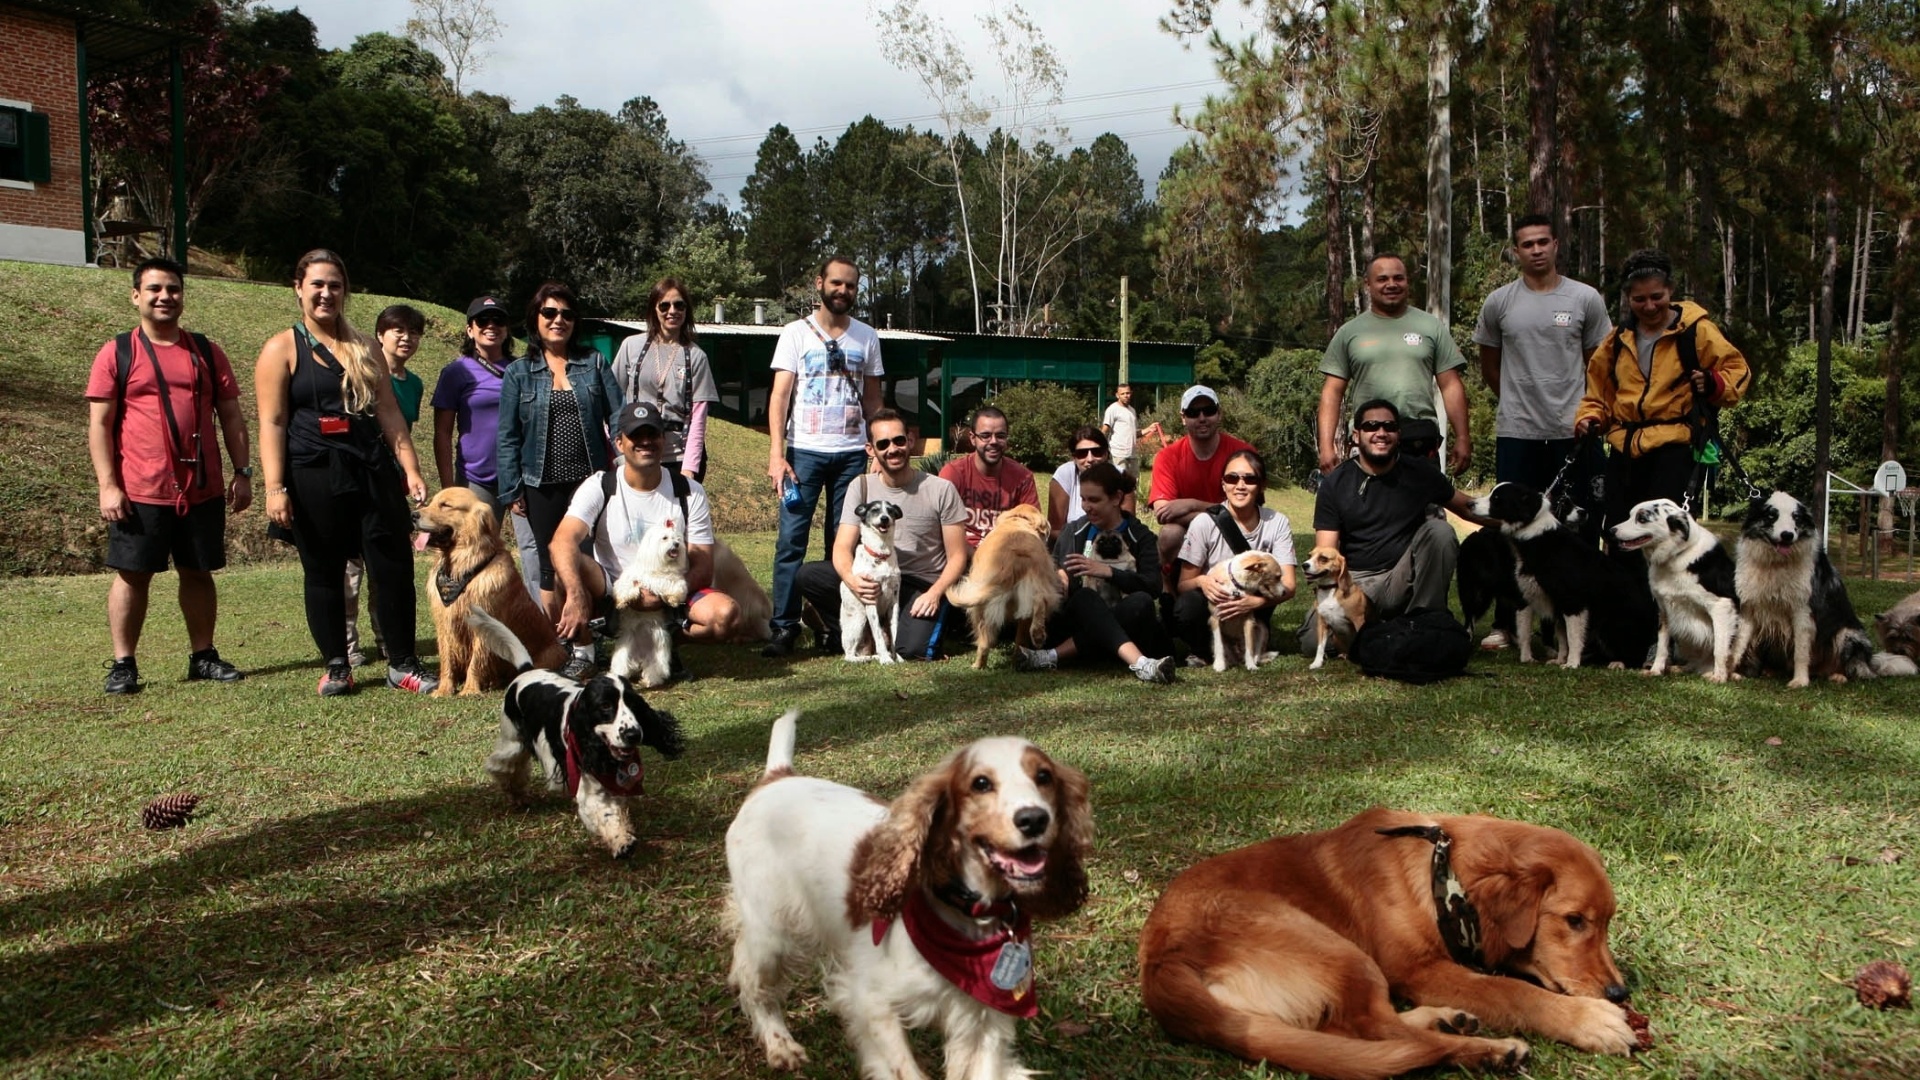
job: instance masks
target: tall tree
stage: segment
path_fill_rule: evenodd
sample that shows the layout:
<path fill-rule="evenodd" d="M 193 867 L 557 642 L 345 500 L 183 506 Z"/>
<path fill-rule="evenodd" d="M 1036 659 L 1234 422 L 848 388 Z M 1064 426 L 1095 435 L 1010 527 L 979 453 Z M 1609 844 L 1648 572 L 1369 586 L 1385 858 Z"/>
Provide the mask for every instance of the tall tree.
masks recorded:
<path fill-rule="evenodd" d="M 411 17 L 405 23 L 405 32 L 409 37 L 438 49 L 452 72 L 451 88 L 456 97 L 464 92 L 464 77 L 483 68 L 490 55 L 489 44 L 499 39 L 504 28 L 496 16 L 489 0 L 410 0 Z"/>
<path fill-rule="evenodd" d="M 768 291 L 776 293 L 806 281 L 821 237 L 817 200 L 809 175 L 807 161 L 795 137 L 785 125 L 775 124 L 760 144 L 753 172 L 741 190 L 741 206 L 748 219 L 744 250 Z"/>

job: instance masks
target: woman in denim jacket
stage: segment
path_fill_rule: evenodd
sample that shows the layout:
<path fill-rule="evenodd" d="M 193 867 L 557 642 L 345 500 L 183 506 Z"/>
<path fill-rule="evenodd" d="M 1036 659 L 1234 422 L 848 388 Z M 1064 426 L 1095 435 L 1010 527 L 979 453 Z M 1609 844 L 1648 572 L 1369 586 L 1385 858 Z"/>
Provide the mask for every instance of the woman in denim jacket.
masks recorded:
<path fill-rule="evenodd" d="M 602 356 L 594 349 L 575 349 L 572 341 L 578 318 L 574 293 L 565 285 L 548 281 L 536 291 L 528 309 L 530 352 L 507 366 L 502 379 L 498 437 L 498 499 L 527 517 L 538 546 L 543 604 L 556 619 L 559 613 L 550 543 L 577 487 L 583 480 L 608 467 L 612 459 L 610 425 L 622 406 L 621 392 Z"/>

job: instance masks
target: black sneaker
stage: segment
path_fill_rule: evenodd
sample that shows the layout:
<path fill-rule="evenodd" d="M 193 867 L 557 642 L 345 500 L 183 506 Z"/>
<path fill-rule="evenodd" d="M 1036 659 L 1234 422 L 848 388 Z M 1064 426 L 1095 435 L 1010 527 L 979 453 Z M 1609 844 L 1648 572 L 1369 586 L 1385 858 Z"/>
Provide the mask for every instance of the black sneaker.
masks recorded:
<path fill-rule="evenodd" d="M 326 672 L 319 681 L 317 686 L 318 694 L 323 697 L 348 695 L 356 692 L 352 667 L 345 658 L 332 658 L 327 662 Z"/>
<path fill-rule="evenodd" d="M 787 658 L 794 651 L 799 635 L 799 628 L 795 626 L 774 628 L 768 641 L 761 651 L 761 657 L 772 659 Z"/>
<path fill-rule="evenodd" d="M 416 655 L 391 661 L 385 682 L 388 687 L 419 694 L 430 694 L 440 685 L 437 676 L 427 671 Z"/>
<path fill-rule="evenodd" d="M 225 683 L 239 681 L 244 677 L 242 672 L 233 665 L 223 660 L 212 646 L 190 654 L 188 670 L 186 677 L 188 681 L 209 680 Z"/>
<path fill-rule="evenodd" d="M 836 656 L 841 655 L 843 651 L 841 639 L 838 633 L 831 630 L 822 629 L 815 632 L 815 645 L 816 651 L 823 655 Z"/>
<path fill-rule="evenodd" d="M 573 653 L 559 672 L 560 676 L 579 682 L 584 682 L 593 678 L 597 672 L 597 664 L 593 659 Z"/>
<path fill-rule="evenodd" d="M 104 692 L 110 695 L 125 695 L 139 692 L 142 687 L 139 679 L 136 661 L 133 657 L 114 659 L 105 665 L 109 671 L 105 681 Z"/>

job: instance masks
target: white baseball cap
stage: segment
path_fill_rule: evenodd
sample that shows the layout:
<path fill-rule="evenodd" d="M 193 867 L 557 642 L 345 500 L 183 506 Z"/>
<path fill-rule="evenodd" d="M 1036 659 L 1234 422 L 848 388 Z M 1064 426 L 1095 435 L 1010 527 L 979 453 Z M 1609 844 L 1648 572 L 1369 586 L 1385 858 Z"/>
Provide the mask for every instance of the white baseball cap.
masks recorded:
<path fill-rule="evenodd" d="M 1218 404 L 1220 398 L 1210 387 L 1203 385 L 1195 385 L 1188 388 L 1182 395 L 1180 407 L 1183 412 L 1190 408 L 1195 401 L 1202 398 L 1208 399 Z"/>

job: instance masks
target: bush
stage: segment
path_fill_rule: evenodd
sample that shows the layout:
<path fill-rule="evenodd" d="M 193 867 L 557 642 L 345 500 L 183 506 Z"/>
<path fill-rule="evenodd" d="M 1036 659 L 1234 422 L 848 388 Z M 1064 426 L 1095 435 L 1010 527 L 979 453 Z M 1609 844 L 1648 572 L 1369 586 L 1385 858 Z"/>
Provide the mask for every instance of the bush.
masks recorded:
<path fill-rule="evenodd" d="M 1076 429 L 1084 425 L 1098 423 L 1099 415 L 1088 393 L 1064 386 L 1026 382 L 1005 387 L 986 402 L 1002 410 L 1008 417 L 1010 438 L 1007 455 L 1038 473 L 1047 474 L 1070 455 L 1069 440 Z"/>

